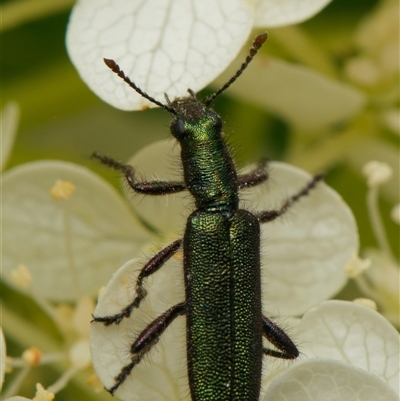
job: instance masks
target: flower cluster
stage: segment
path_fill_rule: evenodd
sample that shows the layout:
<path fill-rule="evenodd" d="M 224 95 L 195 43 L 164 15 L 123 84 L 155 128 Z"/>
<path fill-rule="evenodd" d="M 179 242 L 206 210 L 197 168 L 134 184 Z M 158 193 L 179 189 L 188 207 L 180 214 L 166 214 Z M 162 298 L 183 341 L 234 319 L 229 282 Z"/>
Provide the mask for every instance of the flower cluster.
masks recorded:
<path fill-rule="evenodd" d="M 326 170 L 343 163 L 347 170 L 366 177 L 368 215 L 377 246 L 359 251 L 359 238 L 353 213 L 337 193 L 323 183 L 283 218 L 262 227 L 263 312 L 281 321 L 301 350 L 300 360 L 290 364 L 268 358 L 263 375 L 262 400 L 321 399 L 375 401 L 398 400 L 399 350 L 399 310 L 398 295 L 399 267 L 391 240 L 382 221 L 378 200 L 379 196 L 392 206 L 393 224 L 399 224 L 397 152 L 392 137 L 398 133 L 399 102 L 397 89 L 398 61 L 396 1 L 384 0 L 343 40 L 331 44 L 312 39 L 299 26 L 279 27 L 304 21 L 325 7 L 330 0 L 294 1 L 195 0 L 190 7 L 186 1 L 79 0 L 74 7 L 67 32 L 68 53 L 82 78 L 101 99 L 122 110 L 136 110 L 154 106 L 131 90 L 102 64 L 102 57 L 113 58 L 136 83 L 155 98 L 185 96 L 188 87 L 196 92 L 212 81 L 232 62 L 227 71 L 215 82 L 224 83 L 243 58 L 233 62 L 253 28 L 275 28 L 270 31 L 272 47 L 290 62 L 260 54 L 246 73 L 229 89 L 229 93 L 280 117 L 287 124 L 293 138 L 285 160 L 309 171 Z M 182 262 L 179 253 L 145 284 L 149 295 L 143 305 L 118 326 L 89 325 L 96 295 L 101 288 L 95 315 L 115 314 L 133 298 L 135 278 L 144 262 L 162 245 L 181 236 L 186 216 L 192 206 L 186 194 L 157 199 L 139 199 L 128 194 L 127 199 L 99 176 L 73 163 L 44 160 L 19 165 L 2 173 L 2 228 L 7 234 L 3 239 L 3 280 L 10 288 L 35 302 L 54 325 L 54 335 L 13 310 L 13 304 L 2 304 L 5 337 L 1 332 L 0 380 L 6 384 L 2 397 L 7 401 L 27 401 L 17 394 L 36 366 L 50 365 L 61 374 L 54 384 L 38 383 L 32 401 L 51 401 L 72 379 L 91 397 L 101 384 L 111 388 L 115 376 L 128 361 L 131 341 L 152 319 L 183 298 Z M 135 369 L 115 394 L 124 401 L 188 399 L 185 354 L 184 318 L 180 318 L 165 333 L 153 353 Z M 272 209 L 310 180 L 310 174 L 285 163 L 270 163 L 271 179 L 264 188 L 243 192 L 242 207 L 252 210 Z M 129 162 L 148 178 L 174 179 L 178 149 L 168 140 L 142 148 Z M 15 139 L 19 110 L 13 103 L 4 108 L 2 119 L 2 167 L 6 166 Z M 330 300 L 345 286 L 351 277 L 366 297 L 351 302 Z M 25 349 L 20 358 L 6 354 L 7 341 L 21 343 Z M 329 36 L 321 27 L 320 37 Z M 362 203 L 357 198 L 354 210 Z"/>

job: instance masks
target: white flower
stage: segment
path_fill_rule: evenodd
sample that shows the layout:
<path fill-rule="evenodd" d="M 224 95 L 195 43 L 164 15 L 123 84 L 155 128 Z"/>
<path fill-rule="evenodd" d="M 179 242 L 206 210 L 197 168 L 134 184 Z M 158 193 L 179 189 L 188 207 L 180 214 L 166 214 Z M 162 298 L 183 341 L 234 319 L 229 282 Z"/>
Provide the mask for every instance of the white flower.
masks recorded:
<path fill-rule="evenodd" d="M 98 288 L 109 280 L 112 271 L 139 251 L 151 238 L 134 216 L 114 188 L 89 170 L 71 163 L 55 161 L 39 161 L 15 167 L 4 173 L 2 185 L 3 193 L 3 229 L 10 233 L 3 241 L 3 279 L 11 286 L 21 291 L 12 278 L 13 270 L 22 263 L 26 265 L 32 277 L 30 292 L 42 298 L 54 301 L 75 301 L 84 295 L 97 295 Z M 50 192 L 54 184 L 60 179 L 74 184 L 76 193 L 68 200 L 55 200 Z"/>
<path fill-rule="evenodd" d="M 308 19 L 330 2 L 330 0 L 251 0 L 193 0 L 189 2 L 185 0 L 149 0 L 145 2 L 137 0 L 79 0 L 75 6 L 69 24 L 67 36 L 67 46 L 70 57 L 86 84 L 102 99 L 115 107 L 125 110 L 132 110 L 155 106 L 136 93 L 110 72 L 103 62 L 103 58 L 114 59 L 131 79 L 142 89 L 160 101 L 164 100 L 164 93 L 168 94 L 171 99 L 186 95 L 188 87 L 196 92 L 205 86 L 221 73 L 235 57 L 247 39 L 253 27 L 273 27 L 296 23 Z"/>
<path fill-rule="evenodd" d="M 3 213 L 7 230 L 12 236 L 7 236 L 4 248 L 5 262 L 4 276 L 7 283 L 14 286 L 12 279 L 12 273 L 17 266 L 26 265 L 32 275 L 33 285 L 17 289 L 28 294 L 46 309 L 58 325 L 59 330 L 71 340 L 70 335 L 74 337 L 73 342 L 68 342 L 69 356 L 75 370 L 87 366 L 88 361 L 87 344 L 90 298 L 86 295 L 95 293 L 98 286 L 105 283 L 116 267 L 124 261 L 143 252 L 149 253 L 149 242 L 163 243 L 182 234 L 182 226 L 186 214 L 190 209 L 180 203 L 172 202 L 176 197 L 169 196 L 164 200 L 158 200 L 147 210 L 147 203 L 152 204 L 152 200 L 139 198 L 141 204 L 137 209 L 145 220 L 161 230 L 161 236 L 156 235 L 138 222 L 117 192 L 97 177 L 84 169 L 68 163 L 48 162 L 38 162 L 15 168 L 6 173 L 4 187 L 7 191 L 5 204 L 9 213 Z M 363 108 L 365 104 L 383 105 L 381 114 L 375 113 L 379 118 L 374 118 L 373 122 L 378 123 L 398 132 L 398 100 L 397 91 L 373 98 L 366 102 L 369 94 L 331 78 L 344 75 L 335 67 L 343 64 L 343 54 L 355 54 L 350 47 L 351 40 L 347 36 L 337 43 L 340 47 L 346 44 L 340 51 L 341 62 L 336 64 L 335 53 L 328 44 L 329 54 L 317 45 L 310 53 L 310 44 L 316 37 L 311 35 L 306 46 L 298 46 L 296 40 L 291 45 L 295 51 L 289 52 L 291 59 L 302 62 L 319 70 L 318 60 L 329 59 L 333 68 L 324 70 L 325 76 L 305 67 L 259 56 L 253 66 L 261 67 L 252 71 L 250 83 L 241 79 L 232 89 L 231 93 L 235 93 L 237 88 L 243 99 L 256 98 L 257 104 L 268 108 L 281 117 L 290 125 L 291 130 L 305 134 L 316 133 L 320 136 L 326 132 L 327 127 L 341 130 L 343 122 L 351 121 Z M 343 286 L 346 281 L 343 268 L 343 260 L 347 259 L 350 250 L 357 251 L 358 243 L 355 227 L 351 214 L 337 207 L 337 203 L 328 203 L 327 210 L 321 212 L 322 217 L 332 215 L 333 228 L 325 218 L 318 225 L 318 216 L 314 216 L 307 207 L 303 211 L 301 202 L 281 221 L 266 226 L 263 252 L 265 256 L 263 272 L 267 305 L 266 310 L 277 314 L 285 316 L 295 313 L 302 313 L 311 306 L 316 304 L 322 299 L 326 299 Z M 275 400 L 284 392 L 287 400 L 292 400 L 297 394 L 289 394 L 297 383 L 308 390 L 308 396 L 318 400 L 326 398 L 321 390 L 339 389 L 341 393 L 336 393 L 336 400 L 350 401 L 353 395 L 359 400 L 393 400 L 393 393 L 388 386 L 392 386 L 397 391 L 389 375 L 382 374 L 382 362 L 376 363 L 378 356 L 387 356 L 376 344 L 389 344 L 395 358 L 398 353 L 391 345 L 399 339 L 394 334 L 393 328 L 377 314 L 374 318 L 376 323 L 370 324 L 368 333 L 373 332 L 373 344 L 368 342 L 366 331 L 353 329 L 361 322 L 371 322 L 368 316 L 361 315 L 347 305 L 335 312 L 336 316 L 325 312 L 319 307 L 312 312 L 318 311 L 317 318 L 304 320 L 299 334 L 293 338 L 299 341 L 300 349 L 307 358 L 315 356 L 329 358 L 328 367 L 325 360 L 314 358 L 295 365 L 287 371 L 294 376 L 282 376 L 272 382 L 270 389 L 279 391 L 271 393 L 269 389 L 266 398 Z M 223 69 L 223 61 L 228 62 L 237 52 L 250 30 L 250 25 L 271 27 L 279 24 L 292 23 L 307 18 L 323 6 L 327 1 L 294 0 L 246 2 L 230 1 L 212 2 L 207 5 L 221 10 L 235 8 L 236 13 L 228 13 L 229 19 L 235 16 L 239 21 L 252 14 L 239 29 L 231 30 L 232 26 L 222 27 L 222 34 L 216 37 L 219 41 L 216 46 L 214 40 L 201 41 L 207 33 L 200 25 L 214 22 L 216 14 L 208 15 L 206 19 L 198 19 L 198 14 L 192 12 L 192 18 L 180 19 L 172 18 L 168 22 L 179 23 L 194 23 L 199 29 L 194 32 L 193 40 L 180 48 L 179 39 L 166 41 L 153 48 L 159 53 L 153 53 L 159 58 L 163 57 L 162 51 L 171 56 L 170 65 L 174 72 L 171 76 L 172 81 L 168 81 L 169 76 L 154 76 L 154 72 L 164 74 L 164 70 L 157 70 L 158 65 L 153 64 L 156 70 L 148 69 L 149 75 L 143 65 L 137 66 L 139 74 L 123 66 L 127 73 L 152 95 L 162 100 L 162 93 L 165 89 L 171 97 L 185 95 L 187 87 L 197 90 L 201 85 L 197 82 L 208 81 L 218 74 L 216 67 Z M 124 109 L 133 91 L 126 86 L 101 63 L 103 47 L 96 47 L 96 39 L 102 39 L 101 44 L 111 49 L 114 45 L 123 58 L 115 57 L 117 62 L 129 62 L 131 55 L 124 51 L 124 42 L 119 35 L 109 35 L 109 30 L 115 16 L 130 20 L 124 5 L 135 6 L 135 0 L 115 1 L 87 0 L 79 2 L 71 22 L 71 28 L 75 19 L 84 8 L 85 3 L 89 10 L 88 17 L 94 24 L 88 34 L 99 34 L 88 38 L 80 34 L 79 29 L 84 30 L 89 21 L 79 18 L 75 35 L 78 57 L 83 56 L 89 63 L 85 65 L 81 74 L 91 75 L 106 88 L 117 92 L 105 93 L 105 98 L 110 96 L 123 103 Z M 325 147 L 317 148 L 317 158 L 309 157 L 308 153 L 300 153 L 299 164 L 308 165 L 310 170 L 320 169 L 322 165 L 326 166 L 342 158 L 344 147 L 355 158 L 363 159 L 359 164 L 365 162 L 364 148 L 373 153 L 367 159 L 391 160 L 390 166 L 397 166 L 398 156 L 396 151 L 386 152 L 380 157 L 373 154 L 382 150 L 382 140 L 376 146 L 376 141 L 366 140 L 358 134 L 368 126 L 376 137 L 381 134 L 379 128 L 376 124 L 369 125 L 370 120 L 364 121 L 361 118 L 358 125 L 352 126 L 342 135 L 327 135 L 328 139 Z M 397 36 L 398 21 L 394 12 L 387 18 L 391 11 L 383 13 L 373 12 L 379 16 L 381 25 L 372 29 L 367 26 L 363 30 L 366 34 L 356 53 L 365 58 L 375 56 L 368 45 L 372 43 L 378 54 L 378 61 L 372 59 L 372 63 L 377 69 L 377 75 L 387 84 L 398 69 L 398 37 L 393 42 L 394 32 Z M 375 268 L 375 264 L 384 266 L 386 259 L 378 257 L 375 262 L 372 254 L 373 267 L 366 272 L 373 285 L 368 288 L 386 314 L 394 322 L 398 323 L 398 303 L 392 295 L 399 294 L 395 286 L 398 281 L 398 268 L 391 259 L 390 272 L 383 277 L 381 268 Z M 157 280 L 162 280 L 165 269 L 175 270 L 172 285 L 174 289 L 182 280 L 182 271 L 181 262 L 172 261 L 153 279 L 148 280 L 147 287 L 150 293 L 147 309 L 149 315 L 144 315 L 141 323 L 145 324 L 154 316 L 153 303 L 162 311 L 168 306 L 175 295 L 164 290 L 170 277 L 165 278 L 165 283 L 157 284 Z M 144 384 L 134 381 L 133 385 L 145 385 L 148 378 L 152 378 L 155 369 L 154 377 L 169 375 L 170 371 L 157 373 L 157 354 L 165 356 L 165 345 L 174 352 L 174 347 L 179 347 L 174 355 L 184 352 L 184 329 L 179 326 L 180 318 L 166 332 L 156 350 L 149 355 L 149 361 L 143 361 L 139 369 L 145 369 Z M 17 117 L 15 106 L 2 121 L 3 155 L 3 166 L 7 160 L 14 135 Z M 334 238 L 332 246 L 321 237 L 316 245 L 316 250 L 325 245 L 329 257 L 319 265 L 322 253 L 310 252 L 305 260 L 313 262 L 309 270 L 307 264 L 301 265 L 303 255 L 297 254 L 305 243 L 304 249 L 309 250 L 309 240 L 316 234 L 330 233 Z M 109 343 L 99 342 L 100 346 L 110 346 L 110 350 L 119 358 L 130 359 L 127 350 L 132 339 L 137 334 L 131 330 L 141 330 L 128 324 L 127 330 L 121 328 L 121 334 L 125 335 L 121 346 L 121 335 L 114 339 L 120 350 L 116 353 L 112 335 Z M 347 342 L 365 345 L 367 352 L 359 352 L 361 348 L 355 348 L 361 359 L 347 358 L 347 366 L 343 366 L 343 360 L 333 362 L 335 352 L 347 356 L 348 347 L 342 346 L 338 337 L 342 330 L 335 332 L 337 327 L 348 329 L 349 334 L 346 338 Z M 50 185 L 54 185 L 57 179 L 68 180 L 76 185 L 77 191 L 71 199 L 54 202 L 49 195 Z M 277 372 L 276 365 L 283 370 L 287 365 L 280 361 L 269 358 L 265 366 L 267 382 Z M 269 187 L 286 185 L 284 168 L 274 167 L 274 180 L 268 183 Z M 178 386 L 178 392 L 182 390 L 180 384 L 185 384 L 185 366 L 178 374 L 178 381 L 169 380 L 167 391 Z M 43 300 L 77 302 L 76 310 L 71 305 L 59 304 L 56 311 L 48 309 Z M 308 352 L 309 343 L 319 347 L 326 337 L 331 343 L 327 352 Z M 313 337 L 315 328 L 326 321 L 332 323 L 327 333 L 316 339 Z M 74 371 L 68 369 L 54 388 L 54 394 L 66 385 Z M 395 185 L 390 184 L 385 187 L 393 194 L 391 199 L 398 203 L 397 171 L 393 170 Z M 284 192 L 278 195 L 271 191 L 271 195 L 277 197 L 276 201 L 272 201 L 274 207 L 293 191 L 289 183 Z M 243 197 L 250 209 L 258 209 L 262 204 L 262 199 L 256 198 L 250 203 L 250 196 L 246 193 Z M 287 259 L 287 242 L 297 245 L 293 254 L 296 259 L 294 263 Z M 177 37 L 179 30 L 173 33 L 169 25 L 166 32 L 156 33 L 160 39 Z M 208 59 L 208 64 L 197 64 L 196 59 L 208 45 L 214 46 L 212 50 L 204 53 L 204 60 Z M 34 337 L 43 343 L 53 343 L 47 333 L 38 328 L 40 335 Z M 94 4 L 98 11 L 111 4 L 119 4 L 124 7 L 110 7 L 110 13 L 90 12 L 91 8 Z M 127 286 L 133 286 L 134 276 L 129 276 L 122 287 L 121 298 L 126 297 Z M 386 359 L 383 363 L 397 376 L 396 359 Z M 341 248 L 338 234 L 341 227 L 348 237 L 349 243 Z M 371 375 L 371 370 L 360 364 L 360 360 L 373 360 L 372 372 L 377 375 Z M 139 18 L 140 31 L 149 26 L 147 18 Z M 134 44 L 134 51 L 140 51 L 149 41 Z M 351 138 L 338 147 L 334 140 L 341 141 L 349 132 Z M 289 147 L 289 157 L 293 156 L 291 150 L 299 148 L 298 135 L 294 135 L 296 139 L 296 146 Z M 153 3 L 151 0 L 143 2 L 144 11 L 150 9 Z M 273 266 L 285 266 L 287 275 L 279 275 L 280 269 Z M 101 74 L 105 74 L 105 79 L 99 79 L 96 74 L 97 68 L 101 69 Z M 5 348 L 4 344 L 1 361 L 4 375 Z M 179 75 L 182 59 L 186 63 L 181 78 Z M 332 35 L 336 38 L 342 27 L 348 27 L 343 23 Z M 114 33 L 118 33 L 123 24 L 114 24 Z M 169 168 L 166 178 L 170 178 L 170 172 L 177 170 L 175 165 Z M 170 213 L 171 208 L 165 209 L 165 203 L 171 204 L 176 213 Z M 180 59 L 172 60 L 175 47 Z M 150 23 L 156 20 L 162 13 L 152 15 Z M 295 39 L 304 39 L 304 31 L 298 31 L 299 35 Z M 388 0 L 382 3 L 398 6 L 395 1 Z M 172 1 L 165 0 L 162 5 L 172 6 Z M 152 154 L 146 158 L 154 163 L 156 159 Z M 105 207 L 98 205 L 99 199 L 105 200 Z M 315 206 L 318 211 L 319 202 L 326 200 L 325 194 Z M 377 336 L 374 326 L 383 328 Z M 21 397 L 12 397 L 13 401 L 27 400 Z M 355 132 L 359 140 L 358 144 L 351 135 Z M 193 4 L 206 5 L 206 1 L 193 2 Z M 313 66 L 316 53 L 321 56 Z M 304 225 L 301 230 L 295 230 L 299 223 Z M 102 372 L 110 378 L 110 372 L 106 369 Z M 146 107 L 145 103 L 135 104 L 140 108 Z M 110 282 L 105 295 L 112 290 Z M 18 2 L 7 2 L 13 4 L 22 9 Z M 385 294 L 381 290 L 387 288 L 391 291 Z M 145 163 L 139 162 L 140 168 L 145 168 Z M 260 72 L 267 72 L 259 80 Z M 139 263 L 133 267 L 137 271 L 140 267 Z M 275 288 L 282 288 L 283 292 L 274 291 Z M 30 336 L 28 332 L 23 334 L 25 339 Z M 127 41 L 133 43 L 132 38 L 127 36 Z M 156 85 L 147 87 L 147 82 Z M 376 292 L 376 283 L 381 287 Z M 327 377 L 332 387 L 327 386 Z M 178 0 L 174 0 L 173 4 L 180 4 Z M 98 358 L 105 358 L 101 352 Z M 127 272 L 133 265 L 128 264 Z M 6 316 L 5 323 L 11 320 Z M 347 308 L 352 316 L 348 317 Z M 372 112 L 369 107 L 366 114 Z M 319 36 L 323 29 L 318 29 Z M 294 37 L 289 35 L 289 42 Z M 240 85 L 245 88 L 240 92 Z M 118 299 L 114 306 L 119 306 Z M 298 330 L 291 330 L 295 335 Z M 183 35 L 184 42 L 188 36 Z M 380 296 L 385 297 L 381 303 Z M 195 36 L 200 32 L 203 36 Z M 190 67 L 186 75 L 186 67 Z M 189 80 L 196 78 L 194 83 Z M 388 280 L 391 285 L 386 287 Z M 107 335 L 113 334 L 112 329 Z M 303 330 L 306 335 L 301 337 Z M 300 53 L 303 58 L 297 58 Z M 182 82 L 182 87 L 176 87 Z M 336 348 L 331 344 L 336 342 Z M 54 167 L 55 175 L 51 172 Z M 348 62 L 351 67 L 351 58 Z M 110 57 L 109 53 L 103 55 Z M 288 318 L 287 322 L 294 320 Z M 136 237 L 135 232 L 140 232 Z M 295 237 L 300 233 L 300 238 Z M 201 76 L 195 77 L 201 72 Z M 118 296 L 118 292 L 113 295 Z"/>
<path fill-rule="evenodd" d="M 302 362 L 296 363 L 270 384 L 263 401 L 270 401 L 282 399 L 286 401 L 336 400 L 345 401 L 397 401 L 399 394 L 399 334 L 391 324 L 378 313 L 364 306 L 342 301 L 327 301 L 306 313 L 298 327 L 300 341 L 302 345 Z"/>

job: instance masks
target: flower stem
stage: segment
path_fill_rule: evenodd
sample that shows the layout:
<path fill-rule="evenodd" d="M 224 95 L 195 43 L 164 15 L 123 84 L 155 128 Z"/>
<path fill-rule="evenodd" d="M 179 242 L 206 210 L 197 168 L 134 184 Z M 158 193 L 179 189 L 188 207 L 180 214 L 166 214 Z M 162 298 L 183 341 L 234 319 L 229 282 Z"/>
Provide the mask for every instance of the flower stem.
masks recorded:
<path fill-rule="evenodd" d="M 48 391 L 54 394 L 55 394 L 65 388 L 72 377 L 76 374 L 78 370 L 74 367 L 70 367 L 70 368 L 63 372 L 63 373 L 56 382 L 51 385 L 47 388 Z"/>
<path fill-rule="evenodd" d="M 379 211 L 378 204 L 378 199 L 379 191 L 377 186 L 370 188 L 367 194 L 367 204 L 368 212 L 373 231 L 379 247 L 386 255 L 389 260 L 394 260 L 394 257 L 390 248 L 386 235 L 382 221 Z"/>
<path fill-rule="evenodd" d="M 5 400 L 17 394 L 21 386 L 31 369 L 32 368 L 28 366 L 24 366 L 13 379 L 6 389 L 2 394 L 3 399 Z"/>

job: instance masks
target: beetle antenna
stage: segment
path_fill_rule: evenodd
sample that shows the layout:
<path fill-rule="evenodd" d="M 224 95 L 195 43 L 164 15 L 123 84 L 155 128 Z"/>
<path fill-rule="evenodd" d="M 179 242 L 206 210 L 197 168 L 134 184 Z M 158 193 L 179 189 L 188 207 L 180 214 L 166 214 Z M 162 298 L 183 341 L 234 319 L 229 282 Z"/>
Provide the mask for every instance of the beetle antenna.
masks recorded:
<path fill-rule="evenodd" d="M 175 109 L 167 105 L 162 103 L 149 95 L 141 89 L 133 82 L 129 79 L 114 60 L 104 58 L 103 60 L 108 67 L 140 95 L 148 100 L 153 103 L 159 106 L 173 114 L 176 115 Z"/>
<path fill-rule="evenodd" d="M 245 61 L 233 76 L 219 89 L 213 94 L 208 97 L 205 102 L 205 105 L 208 106 L 214 101 L 216 97 L 226 90 L 230 85 L 234 83 L 247 67 L 250 63 L 259 50 L 267 39 L 268 35 L 266 32 L 256 36 L 253 42 Z"/>

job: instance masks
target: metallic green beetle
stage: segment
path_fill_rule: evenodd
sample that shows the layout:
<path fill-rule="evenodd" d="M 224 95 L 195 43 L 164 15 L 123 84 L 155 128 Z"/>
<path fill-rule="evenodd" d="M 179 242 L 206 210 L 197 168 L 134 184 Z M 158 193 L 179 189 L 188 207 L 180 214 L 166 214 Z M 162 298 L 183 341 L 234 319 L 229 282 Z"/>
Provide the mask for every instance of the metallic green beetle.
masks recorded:
<path fill-rule="evenodd" d="M 142 96 L 173 114 L 171 132 L 181 145 L 181 157 L 184 175 L 184 182 L 151 181 L 147 182 L 135 182 L 134 168 L 97 153 L 92 155 L 108 166 L 123 172 L 130 186 L 135 192 L 150 195 L 163 195 L 189 190 L 195 200 L 196 209 L 188 218 L 183 239 L 177 240 L 159 252 L 142 269 L 136 282 L 136 298 L 119 313 L 112 316 L 94 317 L 94 321 L 107 325 L 117 324 L 139 306 L 147 294 L 142 281 L 156 271 L 182 247 L 184 256 L 185 302 L 173 306 L 152 322 L 142 331 L 131 347 L 131 360 L 115 378 L 115 385 L 107 390 L 113 394 L 177 316 L 186 315 L 186 338 L 188 378 L 192 401 L 259 401 L 263 354 L 292 360 L 299 355 L 297 348 L 283 330 L 262 314 L 261 306 L 260 257 L 260 224 L 273 220 L 281 215 L 295 202 L 310 191 L 323 176 L 317 176 L 302 190 L 287 200 L 279 210 L 261 212 L 254 214 L 239 208 L 239 190 L 260 184 L 268 178 L 267 163 L 263 160 L 250 174 L 238 175 L 231 155 L 222 135 L 222 123 L 220 117 L 209 107 L 215 98 L 226 89 L 240 76 L 267 38 L 267 33 L 256 37 L 245 61 L 235 75 L 221 88 L 202 103 L 190 89 L 188 97 L 169 100 L 167 96 L 164 104 L 146 94 L 130 80 L 113 60 L 105 59 L 105 63 L 127 83 Z M 264 335 L 278 350 L 263 347 L 262 340 Z"/>

